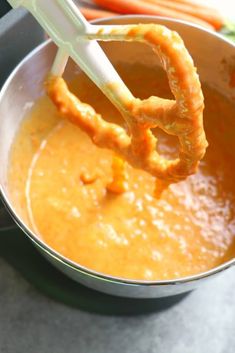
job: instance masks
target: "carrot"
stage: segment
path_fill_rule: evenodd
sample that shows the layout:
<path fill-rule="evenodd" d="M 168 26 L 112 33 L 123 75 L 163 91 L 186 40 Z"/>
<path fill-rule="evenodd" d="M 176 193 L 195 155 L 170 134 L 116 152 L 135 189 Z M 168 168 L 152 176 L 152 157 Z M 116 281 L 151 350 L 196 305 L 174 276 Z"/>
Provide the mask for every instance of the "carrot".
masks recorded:
<path fill-rule="evenodd" d="M 180 3 L 193 6 L 194 7 L 204 8 L 208 9 L 208 10 L 213 8 L 213 7 L 209 5 L 202 2 L 199 2 L 195 0 L 174 0 L 174 2 Z M 165 2 L 168 2 L 173 0 L 165 0 Z"/>
<path fill-rule="evenodd" d="M 168 8 L 182 12 L 199 18 L 209 23 L 217 30 L 221 29 L 221 28 L 224 24 L 224 20 L 217 10 L 213 9 L 214 8 L 209 9 L 204 7 L 193 7 L 195 6 L 189 3 L 178 3 L 174 0 L 167 0 L 169 1 L 163 0 L 145 0 L 149 3 L 156 4 L 154 5 L 164 6 Z"/>
<path fill-rule="evenodd" d="M 191 22 L 200 25 L 209 29 L 215 29 L 211 25 L 204 21 L 193 16 L 177 11 L 161 6 L 154 4 L 147 3 L 143 0 L 93 0 L 93 2 L 97 4 L 106 9 L 124 14 L 139 14 L 156 15 L 174 18 L 183 20 Z"/>
<path fill-rule="evenodd" d="M 85 7 L 81 7 L 79 8 L 82 13 L 87 20 L 92 20 L 100 18 L 104 18 L 116 16 L 119 14 L 110 11 L 106 11 L 92 8 Z"/>

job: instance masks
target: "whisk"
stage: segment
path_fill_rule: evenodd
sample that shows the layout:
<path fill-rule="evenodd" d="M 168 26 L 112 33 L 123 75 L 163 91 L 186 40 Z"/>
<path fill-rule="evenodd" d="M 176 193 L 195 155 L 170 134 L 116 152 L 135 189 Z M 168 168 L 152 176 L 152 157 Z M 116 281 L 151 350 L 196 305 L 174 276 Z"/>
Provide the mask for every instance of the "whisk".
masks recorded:
<path fill-rule="evenodd" d="M 51 75 L 57 78 L 63 74 L 69 57 L 73 59 L 88 76 L 103 92 L 120 112 L 126 121 L 127 131 L 104 121 L 93 109 L 89 109 L 71 94 L 62 80 L 54 80 L 49 95 L 57 106 L 70 120 L 74 121 L 86 131 L 97 145 L 111 149 L 126 160 L 134 167 L 145 170 L 157 178 L 156 191 L 157 197 L 169 184 L 183 180 L 189 175 L 195 173 L 199 162 L 205 154 L 207 143 L 203 127 L 203 111 L 204 105 L 200 82 L 192 59 L 179 35 L 163 26 L 157 25 L 96 25 L 88 23 L 72 0 L 8 0 L 13 7 L 22 5 L 30 11 L 57 45 L 58 51 L 51 69 Z M 135 41 L 150 45 L 159 58 L 161 63 L 167 74 L 169 85 L 176 100 L 169 100 L 158 97 L 150 97 L 144 101 L 133 96 L 114 68 L 96 40 Z M 178 137 L 180 146 L 178 158 L 171 160 L 164 159 L 157 151 L 157 138 L 153 135 L 151 128 L 159 127 L 167 133 Z M 124 169 L 123 163 L 118 163 L 118 169 Z"/>
<path fill-rule="evenodd" d="M 115 26 L 101 25 L 94 25 L 89 23 L 80 12 L 78 6 L 71 0 L 9 0 L 9 3 L 14 7 L 22 6 L 32 13 L 32 14 L 52 39 L 58 47 L 58 51 L 51 69 L 51 73 L 57 76 L 61 76 L 65 69 L 69 57 L 71 57 L 88 76 L 103 92 L 117 108 L 122 113 L 124 113 L 126 104 L 128 100 L 133 100 L 133 96 L 116 71 L 100 46 L 95 39 L 111 40 L 115 35 L 110 35 Z M 117 83 L 111 86 L 110 83 Z"/>

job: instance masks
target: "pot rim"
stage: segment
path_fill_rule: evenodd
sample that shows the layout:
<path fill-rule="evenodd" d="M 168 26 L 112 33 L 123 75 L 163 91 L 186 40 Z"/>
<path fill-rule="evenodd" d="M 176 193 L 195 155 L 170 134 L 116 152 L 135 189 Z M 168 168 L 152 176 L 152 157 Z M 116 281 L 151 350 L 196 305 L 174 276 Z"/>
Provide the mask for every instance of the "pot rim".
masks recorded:
<path fill-rule="evenodd" d="M 32 231 L 20 218 L 15 211 L 3 188 L 3 184 L 0 184 L 0 196 L 6 208 L 16 223 L 30 239 L 30 240 L 42 250 L 62 264 L 76 271 L 101 280 L 108 282 L 134 286 L 159 286 L 176 285 L 194 282 L 198 280 L 206 278 L 221 272 L 234 265 L 235 265 L 235 258 L 228 261 L 212 269 L 198 274 L 170 280 L 158 280 L 154 281 L 140 280 L 134 280 L 108 275 L 92 270 L 73 261 L 67 258 L 49 246 Z M 220 34 L 204 28 L 198 25 L 192 24 L 186 21 L 172 19 L 167 17 L 152 16 L 144 15 L 127 15 L 123 16 L 118 16 L 97 20 L 91 22 L 97 24 L 122 19 L 144 19 L 165 21 L 171 23 L 178 23 L 195 28 L 219 39 L 225 42 L 232 47 L 235 48 L 235 43 L 225 38 Z M 31 58 L 37 53 L 52 43 L 52 39 L 48 39 L 34 49 L 24 57 L 11 73 L 3 85 L 0 91 L 0 103 L 3 98 L 15 75 L 27 62 Z"/>

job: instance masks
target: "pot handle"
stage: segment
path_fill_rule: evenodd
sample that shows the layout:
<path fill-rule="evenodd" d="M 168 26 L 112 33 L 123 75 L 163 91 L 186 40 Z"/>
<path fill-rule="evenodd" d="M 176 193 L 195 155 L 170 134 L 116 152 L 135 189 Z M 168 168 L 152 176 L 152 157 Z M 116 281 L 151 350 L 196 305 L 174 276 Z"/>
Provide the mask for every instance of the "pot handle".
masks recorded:
<path fill-rule="evenodd" d="M 7 230 L 11 229 L 16 227 L 16 225 L 9 213 L 7 211 L 0 199 L 0 231 Z"/>

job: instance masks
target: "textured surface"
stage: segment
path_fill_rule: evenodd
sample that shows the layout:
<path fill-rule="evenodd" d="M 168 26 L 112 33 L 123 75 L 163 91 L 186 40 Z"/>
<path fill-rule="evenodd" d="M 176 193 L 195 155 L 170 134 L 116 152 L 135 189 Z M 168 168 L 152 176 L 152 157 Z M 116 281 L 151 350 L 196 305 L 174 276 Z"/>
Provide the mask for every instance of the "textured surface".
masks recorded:
<path fill-rule="evenodd" d="M 234 293 L 235 281 L 235 269 L 229 270 L 209 283 L 199 290 L 186 297 L 183 301 L 166 311 L 135 317 L 107 317 L 84 312 L 64 306 L 43 296 L 33 289 L 19 274 L 0 259 L 0 353 L 42 352 L 46 353 L 57 352 L 102 353 L 106 352 L 125 353 L 149 353 L 153 352 L 164 353 L 189 353 L 194 352 L 206 353 L 210 352 L 217 353 L 233 353 L 235 349 L 235 337 L 234 333 L 235 317 L 235 297 Z"/>
<path fill-rule="evenodd" d="M 9 187 L 11 198 L 18 212 L 33 225 L 35 232 L 41 234 L 44 241 L 50 246 L 66 257 L 96 271 L 120 277 L 151 280 L 158 279 L 177 278 L 208 270 L 226 261 L 235 255 L 235 184 L 231 181 L 235 179 L 231 166 L 235 160 L 233 155 L 229 156 L 225 149 L 234 150 L 235 146 L 228 137 L 234 128 L 235 107 L 227 102 L 222 96 L 203 86 L 205 98 L 205 129 L 209 145 L 204 161 L 200 165 L 198 173 L 181 183 L 173 185 L 164 193 L 162 199 L 157 201 L 153 196 L 155 182 L 151 176 L 127 165 L 128 191 L 116 197 L 111 193 L 106 193 L 106 187 L 112 179 L 110 151 L 100 149 L 93 144 L 86 134 L 66 122 L 60 123 L 51 103 L 46 99 L 39 100 L 19 130 L 12 149 L 9 177 Z M 157 69 L 147 68 L 143 65 L 122 63 L 117 66 L 119 72 L 134 96 L 144 98 L 152 95 L 164 97 L 169 94 L 168 82 L 164 72 Z M 87 102 L 106 119 L 122 123 L 122 119 L 113 106 L 84 75 L 80 74 L 75 78 L 71 89 L 83 102 Z M 116 126 L 96 119 L 92 113 L 89 122 L 94 119 L 89 128 L 84 118 L 81 123 L 91 134 L 104 142 L 111 136 L 123 146 Z M 175 140 L 159 130 L 157 136 L 160 142 L 157 147 L 162 157 L 174 158 L 177 154 L 177 145 Z M 66 99 L 61 96 L 59 105 L 65 107 L 69 104 L 69 119 L 80 119 L 77 114 L 73 115 L 79 104 L 72 108 Z M 80 179 L 83 172 L 90 173 L 96 176 L 96 182 L 86 185 Z M 214 134 L 214 126 L 221 127 L 221 111 L 223 111 L 223 134 Z M 57 95 L 57 84 L 63 86 L 63 81 L 57 80 L 55 94 Z M 157 86 L 155 81 L 151 77 L 157 77 Z"/>

